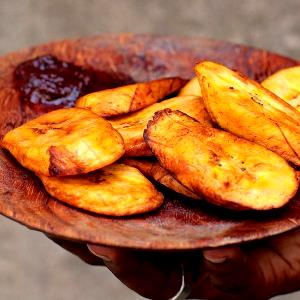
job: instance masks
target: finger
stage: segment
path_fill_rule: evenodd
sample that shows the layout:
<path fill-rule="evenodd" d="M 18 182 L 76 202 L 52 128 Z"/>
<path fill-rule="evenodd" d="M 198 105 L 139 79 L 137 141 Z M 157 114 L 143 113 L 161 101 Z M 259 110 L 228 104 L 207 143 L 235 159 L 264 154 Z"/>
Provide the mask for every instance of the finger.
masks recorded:
<path fill-rule="evenodd" d="M 230 293 L 234 295 L 239 293 L 247 288 L 247 284 L 249 283 L 248 278 L 251 276 L 249 271 L 249 267 L 247 263 L 247 258 L 243 251 L 238 247 L 227 247 L 223 248 L 206 250 L 202 253 L 205 259 L 205 265 L 208 272 L 211 283 L 216 289 L 225 292 Z"/>
<path fill-rule="evenodd" d="M 57 238 L 49 235 L 46 235 L 48 238 L 61 247 L 71 253 L 78 257 L 86 263 L 93 265 L 103 266 L 104 264 L 102 259 L 92 254 L 87 247 L 86 244 L 83 244 L 75 242 Z"/>
<path fill-rule="evenodd" d="M 211 277 L 210 279 L 209 273 L 205 272 L 199 275 L 197 279 L 193 284 L 192 289 L 192 293 L 190 294 L 190 298 L 193 299 L 199 299 L 220 300 L 238 300 L 242 299 L 245 300 L 246 298 L 241 296 L 240 294 L 233 294 L 217 287 L 211 282 Z M 251 300 L 255 299 L 256 298 L 252 298 Z"/>
<path fill-rule="evenodd" d="M 100 258 L 104 261 L 107 262 L 111 262 L 118 261 L 119 259 L 120 252 L 118 248 L 109 247 L 97 245 L 94 245 L 88 244 L 87 247 L 90 252 L 94 255 Z"/>
<path fill-rule="evenodd" d="M 124 284 L 144 297 L 152 299 L 169 299 L 179 290 L 181 283 L 181 270 L 180 263 L 172 255 L 160 253 L 144 252 L 96 245 L 88 245 L 88 247 L 93 254 L 102 258 L 106 265 Z"/>
<path fill-rule="evenodd" d="M 246 263 L 246 256 L 240 248 L 236 246 L 232 246 L 230 247 L 224 247 L 213 249 L 209 249 L 203 250 L 203 255 L 207 265 L 211 271 L 218 273 L 227 273 L 235 270 L 240 268 L 240 266 Z"/>

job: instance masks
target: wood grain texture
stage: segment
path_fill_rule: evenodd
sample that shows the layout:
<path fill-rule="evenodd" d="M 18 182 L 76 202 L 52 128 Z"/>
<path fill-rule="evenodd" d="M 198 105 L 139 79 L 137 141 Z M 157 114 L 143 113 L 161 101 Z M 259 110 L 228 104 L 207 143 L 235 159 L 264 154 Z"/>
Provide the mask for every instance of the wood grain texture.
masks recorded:
<path fill-rule="evenodd" d="M 296 196 L 286 208 L 266 213 L 235 213 L 213 207 L 203 203 L 194 202 L 169 192 L 160 187 L 167 199 L 163 207 L 154 213 L 127 218 L 110 218 L 88 213 L 68 206 L 50 197 L 45 191 L 38 179 L 30 172 L 21 167 L 7 151 L 0 149 L 0 213 L 29 227 L 63 239 L 125 247 L 158 250 L 179 250 L 218 246 L 257 239 L 287 231 L 300 225 L 300 195 Z M 134 82 L 145 81 L 170 76 L 180 76 L 187 79 L 193 77 L 193 67 L 195 63 L 204 60 L 213 60 L 240 71 L 254 79 L 260 81 L 282 68 L 297 65 L 297 61 L 265 51 L 221 41 L 196 38 L 186 38 L 167 36 L 135 35 L 128 34 L 124 35 L 110 35 L 55 42 L 12 53 L 0 58 L 0 136 L 29 119 L 50 109 L 42 106 L 28 106 L 20 101 L 19 93 L 14 88 L 12 78 L 13 71 L 19 63 L 43 54 L 53 54 L 59 58 L 97 71 L 98 76 L 105 88 Z"/>

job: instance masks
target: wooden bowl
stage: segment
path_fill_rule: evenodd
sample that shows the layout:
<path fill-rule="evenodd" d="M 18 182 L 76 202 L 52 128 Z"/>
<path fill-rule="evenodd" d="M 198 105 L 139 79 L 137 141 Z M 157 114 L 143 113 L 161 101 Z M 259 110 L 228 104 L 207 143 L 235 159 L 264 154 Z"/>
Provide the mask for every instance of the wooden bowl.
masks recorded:
<path fill-rule="evenodd" d="M 111 218 L 93 214 L 73 208 L 50 197 L 34 174 L 20 166 L 7 151 L 0 149 L 0 213 L 31 228 L 57 237 L 71 240 L 132 248 L 159 250 L 179 250 L 218 246 L 258 239 L 287 231 L 300 225 L 300 209 L 299 194 L 294 198 L 289 205 L 279 210 L 262 213 L 236 213 L 221 209 L 199 202 L 191 201 L 165 190 L 166 201 L 161 209 L 153 213 L 127 218 Z M 297 65 L 298 61 L 265 51 L 227 42 L 198 38 L 188 38 L 168 36 L 134 35 L 107 35 L 55 42 L 12 53 L 0 58 L 0 133 L 1 137 L 8 131 L 44 111 L 32 109 L 20 101 L 19 94 L 13 86 L 12 75 L 15 68 L 19 63 L 43 54 L 53 54 L 59 58 L 97 71 L 106 86 L 112 86 L 169 76 L 179 76 L 190 79 L 193 75 L 193 67 L 195 63 L 204 60 L 210 60 L 222 63 L 245 74 L 254 79 L 260 81 L 281 68 Z"/>

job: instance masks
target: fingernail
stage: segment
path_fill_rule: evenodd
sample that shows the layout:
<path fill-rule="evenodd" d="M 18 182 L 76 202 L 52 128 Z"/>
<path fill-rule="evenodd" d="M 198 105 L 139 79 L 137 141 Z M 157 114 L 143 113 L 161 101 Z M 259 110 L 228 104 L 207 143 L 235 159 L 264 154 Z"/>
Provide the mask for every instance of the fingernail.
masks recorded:
<path fill-rule="evenodd" d="M 100 258 L 104 261 L 109 262 L 111 261 L 111 259 L 103 254 L 98 252 L 99 250 L 97 247 L 97 252 L 94 251 L 93 246 L 92 246 L 88 244 L 87 247 L 92 254 Z"/>
<path fill-rule="evenodd" d="M 208 255 L 204 253 L 204 255 L 203 253 L 205 259 L 210 262 L 216 264 L 220 264 L 225 262 L 226 261 L 226 257 L 213 257 Z"/>

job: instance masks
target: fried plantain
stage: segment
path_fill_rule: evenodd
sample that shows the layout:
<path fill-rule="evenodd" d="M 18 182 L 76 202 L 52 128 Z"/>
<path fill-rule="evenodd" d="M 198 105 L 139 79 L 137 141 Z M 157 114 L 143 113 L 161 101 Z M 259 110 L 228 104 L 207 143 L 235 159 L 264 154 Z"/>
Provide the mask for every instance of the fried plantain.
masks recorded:
<path fill-rule="evenodd" d="M 82 175 L 63 177 L 48 177 L 40 174 L 40 177 L 48 193 L 52 196 L 75 207 L 87 210 L 96 213 L 112 216 L 124 216 L 152 211 L 160 206 L 163 202 L 163 195 L 157 191 L 150 181 L 145 178 L 136 168 L 122 164 L 115 163 L 100 170 L 88 174 Z"/>
<path fill-rule="evenodd" d="M 240 209 L 266 210 L 280 207 L 287 203 L 296 192 L 298 185 L 295 172 L 283 158 L 261 146 L 235 136 L 229 133 L 205 125 L 178 111 L 168 109 L 156 113 L 153 120 L 149 122 L 144 134 L 145 140 L 162 166 L 168 170 L 185 186 L 194 193 L 200 196 L 204 196 L 209 202 L 229 208 Z"/>
<path fill-rule="evenodd" d="M 121 157 L 124 153 L 124 143 L 119 133 L 113 128 L 109 122 L 101 118 L 89 110 L 77 108 L 71 108 L 67 109 L 59 109 L 43 115 L 20 126 L 7 133 L 3 138 L 2 145 L 11 152 L 14 157 L 25 167 L 35 172 L 48 176 L 60 176 L 73 175 L 85 173 L 101 168 L 112 163 Z"/>
<path fill-rule="evenodd" d="M 293 67 L 281 70 L 272 75 L 266 79 L 261 83 L 264 87 L 272 92 L 287 102 L 294 107 L 300 112 L 300 66 L 295 66 L 297 67 Z"/>
<path fill-rule="evenodd" d="M 205 62 L 196 65 L 196 72 L 199 78 L 205 106 L 211 117 L 220 127 L 236 135 L 264 146 L 270 150 L 275 152 L 296 165 L 300 165 L 300 113 L 286 102 L 257 83 L 221 65 L 210 62 Z"/>
<path fill-rule="evenodd" d="M 298 170 L 296 170 L 296 175 L 299 182 L 300 180 L 300 171 Z"/>
<path fill-rule="evenodd" d="M 79 98 L 76 102 L 76 107 L 86 108 L 91 110 L 102 117 L 112 117 L 136 111 L 148 106 L 179 90 L 184 85 L 186 81 L 178 77 L 174 77 L 172 78 L 165 78 L 143 83 L 139 83 L 101 91 L 92 93 Z"/>
<path fill-rule="evenodd" d="M 183 86 L 179 92 L 178 96 L 197 96 L 201 97 L 202 95 L 202 94 L 199 82 L 197 77 L 193 77 L 184 87 Z"/>
<path fill-rule="evenodd" d="M 197 199 L 201 198 L 189 190 L 178 181 L 176 179 L 171 173 L 161 166 L 157 161 L 142 159 L 127 159 L 122 160 L 124 164 L 129 165 L 136 168 L 148 178 L 152 178 L 163 185 L 176 192 L 190 198 Z"/>
<path fill-rule="evenodd" d="M 167 108 L 176 109 L 181 111 L 202 122 L 209 124 L 211 121 L 209 116 L 204 107 L 203 101 L 201 97 L 189 96 L 185 96 L 183 97 L 177 97 L 162 101 L 162 102 L 154 104 L 144 109 L 129 115 L 111 120 L 110 121 L 113 127 L 120 132 L 124 140 L 126 153 L 126 156 L 150 156 L 152 154 L 149 148 L 146 144 L 143 138 L 143 132 L 146 127 L 147 123 L 152 117 L 155 112 Z"/>

